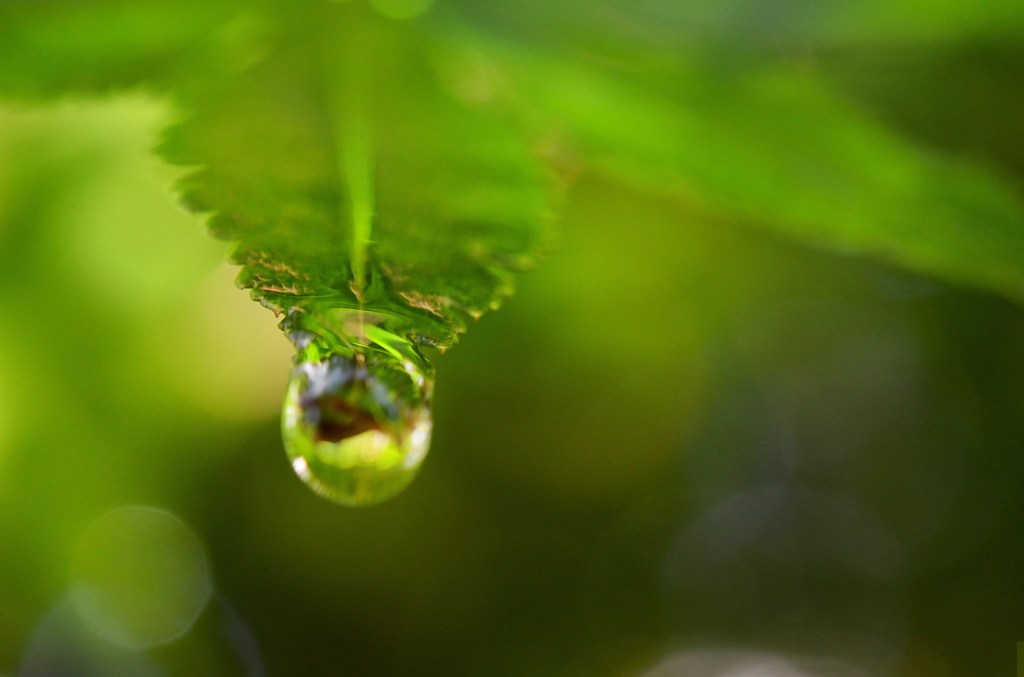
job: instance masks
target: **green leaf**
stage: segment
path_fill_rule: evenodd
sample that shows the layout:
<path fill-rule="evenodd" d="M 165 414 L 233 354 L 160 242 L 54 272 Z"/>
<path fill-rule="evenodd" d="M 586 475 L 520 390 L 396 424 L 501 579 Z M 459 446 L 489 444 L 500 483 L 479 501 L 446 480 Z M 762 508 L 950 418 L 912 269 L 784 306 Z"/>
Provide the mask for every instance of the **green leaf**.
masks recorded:
<path fill-rule="evenodd" d="M 362 308 L 397 316 L 391 328 L 429 346 L 448 347 L 469 322 L 510 295 L 512 272 L 527 268 L 545 236 L 549 200 L 545 170 L 526 144 L 494 115 L 467 102 L 448 89 L 433 65 L 439 53 L 420 24 L 384 20 L 355 5 L 324 5 L 277 19 L 274 39 L 267 57 L 241 74 L 194 94 L 186 103 L 191 115 L 168 135 L 163 151 L 173 162 L 201 167 L 180 184 L 188 204 L 195 210 L 212 212 L 211 229 L 219 237 L 239 242 L 234 259 L 244 267 L 239 281 L 276 312 L 307 303 Z"/>
<path fill-rule="evenodd" d="M 223 63 L 244 58 L 255 26 L 236 17 L 238 9 L 234 1 L 172 0 L 6 0 L 0 4 L 0 92 L 31 97 L 64 95 L 70 92 L 94 92 L 144 85 L 170 89 L 200 74 L 207 77 L 218 72 Z"/>
<path fill-rule="evenodd" d="M 488 46 L 489 68 L 502 74 L 505 96 L 521 102 L 521 117 L 549 135 L 567 162 L 699 207 L 723 219 L 766 230 L 797 241 L 845 254 L 871 257 L 912 271 L 994 291 L 1024 301 L 1024 205 L 1017 185 L 994 169 L 916 145 L 836 94 L 810 69 L 758 61 L 738 70 L 695 57 L 628 69 L 566 56 L 564 52 L 519 46 L 486 38 L 476 42 Z"/>

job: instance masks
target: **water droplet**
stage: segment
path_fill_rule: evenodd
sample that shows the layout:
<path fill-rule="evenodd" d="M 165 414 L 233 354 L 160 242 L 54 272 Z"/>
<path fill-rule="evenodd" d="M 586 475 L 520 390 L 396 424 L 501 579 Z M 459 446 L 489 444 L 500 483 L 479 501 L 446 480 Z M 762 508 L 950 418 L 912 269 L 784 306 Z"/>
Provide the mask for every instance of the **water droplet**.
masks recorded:
<path fill-rule="evenodd" d="M 283 442 L 295 473 L 315 492 L 338 503 L 351 506 L 375 504 L 400 493 L 415 476 L 429 448 L 432 421 L 430 411 L 432 376 L 430 366 L 408 341 L 384 329 L 381 315 L 353 311 L 337 319 L 335 325 L 343 330 L 336 333 L 295 318 L 288 320 L 295 329 L 291 334 L 299 350 L 285 398 L 282 421 Z"/>

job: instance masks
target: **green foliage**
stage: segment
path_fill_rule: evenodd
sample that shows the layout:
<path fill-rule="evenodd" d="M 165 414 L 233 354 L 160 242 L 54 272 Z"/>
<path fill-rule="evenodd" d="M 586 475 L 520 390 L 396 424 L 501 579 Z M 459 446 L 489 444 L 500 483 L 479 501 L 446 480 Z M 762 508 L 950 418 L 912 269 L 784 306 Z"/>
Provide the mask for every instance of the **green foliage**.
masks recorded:
<path fill-rule="evenodd" d="M 45 2 L 14 0 L 0 4 L 0 91 L 24 97 L 54 96 L 74 92 L 87 93 L 143 85 L 174 89 L 178 87 L 199 69 L 209 72 L 211 60 L 227 55 L 233 34 L 238 32 L 229 21 L 238 8 L 231 1 L 207 2 L 200 0 L 53 0 Z"/>
<path fill-rule="evenodd" d="M 599 73 L 575 63 L 519 53 L 505 58 L 520 67 L 516 81 L 532 105 L 545 113 L 544 120 L 563 132 L 565 146 L 584 156 L 596 171 L 702 208 L 712 213 L 818 247 L 875 258 L 915 272 L 999 291 L 1020 300 L 1024 298 L 1024 204 L 1016 185 L 992 169 L 920 147 L 884 128 L 865 112 L 835 96 L 819 77 L 775 64 L 717 72 L 677 63 L 644 80 L 624 73 Z"/>
<path fill-rule="evenodd" d="M 763 25 L 751 26 L 751 3 L 645 3 L 640 7 L 608 0 L 599 12 L 591 3 L 443 3 L 412 21 L 424 3 L 288 2 L 242 8 L 231 2 L 201 3 L 91 1 L 5 4 L 0 19 L 0 88 L 21 95 L 142 85 L 170 87 L 187 115 L 162 147 L 168 159 L 199 168 L 181 184 L 187 204 L 211 214 L 214 234 L 238 243 L 234 259 L 244 267 L 239 281 L 275 311 L 315 298 L 325 303 L 400 312 L 416 341 L 442 347 L 511 291 L 511 272 L 527 267 L 542 244 L 551 203 L 550 172 L 591 171 L 680 200 L 714 214 L 819 247 L 880 259 L 903 268 L 1024 298 L 1024 207 L 1014 186 L 995 169 L 930 149 L 886 126 L 879 118 L 835 93 L 812 59 L 779 58 L 768 50 L 831 48 L 857 41 L 897 40 L 931 44 L 964 25 L 975 35 L 1014 36 L 1024 27 L 1020 3 L 946 4 L 916 13 L 912 3 L 840 3 L 828 13 L 802 2 Z M 895 25 L 879 18 L 909 16 Z"/>

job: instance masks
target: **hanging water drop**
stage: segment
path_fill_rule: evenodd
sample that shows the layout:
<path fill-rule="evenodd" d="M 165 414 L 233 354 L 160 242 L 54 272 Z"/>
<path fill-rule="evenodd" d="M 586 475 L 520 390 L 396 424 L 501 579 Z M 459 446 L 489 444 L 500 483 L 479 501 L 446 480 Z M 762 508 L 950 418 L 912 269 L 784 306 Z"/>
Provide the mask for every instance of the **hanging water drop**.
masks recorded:
<path fill-rule="evenodd" d="M 290 335 L 299 350 L 286 393 L 282 421 L 283 441 L 294 472 L 315 492 L 338 503 L 351 506 L 375 504 L 401 492 L 415 476 L 429 448 L 432 420 L 430 410 L 432 379 L 431 367 L 409 342 L 375 324 L 382 316 L 359 312 L 338 323 L 344 330 L 336 334 L 321 327 L 292 331 Z"/>

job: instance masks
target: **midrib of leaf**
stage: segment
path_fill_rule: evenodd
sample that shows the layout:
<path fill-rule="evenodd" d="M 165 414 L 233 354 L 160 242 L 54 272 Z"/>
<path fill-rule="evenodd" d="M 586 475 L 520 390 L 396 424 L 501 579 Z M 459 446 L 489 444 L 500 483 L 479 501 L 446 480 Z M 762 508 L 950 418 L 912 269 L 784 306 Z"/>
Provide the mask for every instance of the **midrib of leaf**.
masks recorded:
<path fill-rule="evenodd" d="M 333 76 L 326 64 L 330 59 L 324 46 L 320 51 L 320 71 L 327 85 L 329 128 L 333 141 L 339 183 L 338 196 L 338 217 L 341 222 L 348 216 L 351 221 L 351 239 L 350 258 L 352 292 L 361 302 L 365 296 L 368 250 L 372 242 L 375 211 L 375 189 L 370 96 L 365 65 L 350 42 L 345 49 L 343 75 L 341 83 Z M 344 196 L 347 192 L 350 204 L 345 206 Z M 360 40 L 353 43 L 361 45 L 367 41 Z"/>

